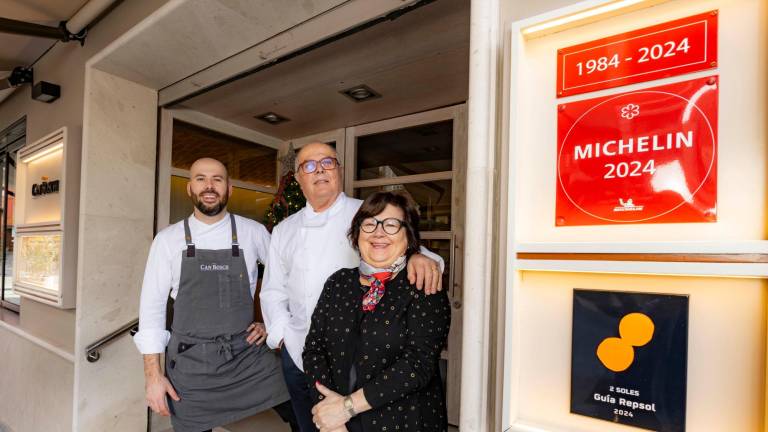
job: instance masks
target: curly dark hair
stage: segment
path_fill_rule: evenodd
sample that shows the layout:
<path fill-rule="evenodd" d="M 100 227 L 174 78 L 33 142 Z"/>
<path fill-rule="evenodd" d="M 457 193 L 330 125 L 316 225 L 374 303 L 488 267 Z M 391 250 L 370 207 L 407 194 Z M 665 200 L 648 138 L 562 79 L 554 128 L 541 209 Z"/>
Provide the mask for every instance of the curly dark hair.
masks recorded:
<path fill-rule="evenodd" d="M 419 222 L 420 218 L 417 204 L 415 202 L 407 192 L 399 192 L 380 191 L 368 196 L 364 201 L 352 220 L 351 226 L 347 234 L 353 248 L 359 253 L 359 248 L 358 244 L 360 228 L 364 220 L 374 217 L 383 212 L 388 204 L 401 209 L 404 214 L 402 229 L 405 230 L 407 242 L 406 256 L 410 257 L 413 254 L 418 252 L 420 248 Z"/>

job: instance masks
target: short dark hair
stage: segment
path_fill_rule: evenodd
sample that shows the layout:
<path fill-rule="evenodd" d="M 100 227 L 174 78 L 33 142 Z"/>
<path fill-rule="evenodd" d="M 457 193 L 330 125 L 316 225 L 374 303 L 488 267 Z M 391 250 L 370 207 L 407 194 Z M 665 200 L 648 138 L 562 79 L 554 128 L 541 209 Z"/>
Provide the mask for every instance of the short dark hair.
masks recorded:
<path fill-rule="evenodd" d="M 405 192 L 398 192 L 380 191 L 368 196 L 364 201 L 353 218 L 351 226 L 348 232 L 348 237 L 353 248 L 359 252 L 358 242 L 359 238 L 360 228 L 364 220 L 374 217 L 383 212 L 388 204 L 401 209 L 404 215 L 402 229 L 405 230 L 407 242 L 406 254 L 409 258 L 412 254 L 419 252 L 420 246 L 419 223 L 420 219 L 417 205 L 413 199 Z"/>

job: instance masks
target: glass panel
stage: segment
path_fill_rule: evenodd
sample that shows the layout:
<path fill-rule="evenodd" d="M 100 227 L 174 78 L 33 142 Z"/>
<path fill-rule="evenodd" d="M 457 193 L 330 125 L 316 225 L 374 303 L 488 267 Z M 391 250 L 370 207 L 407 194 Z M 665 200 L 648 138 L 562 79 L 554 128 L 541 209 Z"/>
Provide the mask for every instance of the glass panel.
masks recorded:
<path fill-rule="evenodd" d="M 237 138 L 187 123 L 175 120 L 173 126 L 172 167 L 181 169 L 188 170 L 194 161 L 202 157 L 210 157 L 221 161 L 227 168 L 231 178 L 269 187 L 277 187 L 277 159 L 278 151 L 272 148 Z"/>
<path fill-rule="evenodd" d="M 428 240 L 422 239 L 420 244 L 431 251 L 441 256 L 445 264 L 445 268 L 442 277 L 442 285 L 443 289 L 449 291 L 449 276 L 452 263 L 450 262 L 451 250 L 451 241 L 447 239 L 432 239 Z"/>
<path fill-rule="evenodd" d="M 241 188 L 234 187 L 227 206 L 229 211 L 235 214 L 262 222 L 266 212 L 275 195 Z M 186 187 L 188 179 L 180 176 L 171 176 L 171 188 L 170 221 L 171 224 L 175 223 L 190 215 L 193 209 L 191 200 L 187 194 Z"/>
<path fill-rule="evenodd" d="M 18 277 L 18 281 L 26 283 L 49 290 L 55 291 L 59 291 L 59 277 L 61 242 L 61 234 L 37 234 L 35 235 L 24 235 L 20 237 L 20 252 L 19 256 L 20 264 Z"/>
<path fill-rule="evenodd" d="M 16 151 L 6 154 L 9 160 L 5 167 L 8 171 L 7 201 L 3 200 L 4 208 L 5 226 L 2 232 L 2 239 L 4 250 L 4 278 L 3 282 L 4 296 L 4 300 L 19 305 L 20 303 L 20 297 L 13 292 L 13 257 L 15 238 L 14 214 L 15 202 L 15 189 L 16 171 L 15 167 Z"/>
<path fill-rule="evenodd" d="M 420 216 L 420 231 L 447 231 L 451 230 L 451 197 L 452 191 L 451 184 L 451 180 L 440 180 L 442 181 L 424 182 L 400 185 L 360 188 L 355 191 L 357 197 L 363 199 L 375 192 L 382 190 L 405 190 L 412 196 L 419 206 Z"/>
<path fill-rule="evenodd" d="M 356 165 L 356 180 L 362 180 L 380 178 L 386 178 L 452 170 L 453 121 L 449 120 L 436 123 L 426 124 L 398 130 L 363 136 L 357 138 Z"/>

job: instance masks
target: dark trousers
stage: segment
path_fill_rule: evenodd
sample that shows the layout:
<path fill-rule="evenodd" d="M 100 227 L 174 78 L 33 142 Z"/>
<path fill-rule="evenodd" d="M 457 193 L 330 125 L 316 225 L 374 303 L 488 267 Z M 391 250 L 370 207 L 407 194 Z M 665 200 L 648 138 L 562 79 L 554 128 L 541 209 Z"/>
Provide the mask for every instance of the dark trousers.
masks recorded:
<path fill-rule="evenodd" d="M 290 401 L 287 401 L 273 407 L 272 409 L 274 409 L 284 422 L 289 424 L 292 432 L 300 432 L 301 430 L 298 424 L 291 405 Z M 201 432 L 212 432 L 212 429 L 209 429 Z"/>
<path fill-rule="evenodd" d="M 298 368 L 291 358 L 286 349 L 282 349 L 281 353 L 283 373 L 291 399 L 293 410 L 301 432 L 318 432 L 312 420 L 311 410 L 314 404 L 313 403 L 310 391 L 312 385 L 305 373 Z"/>

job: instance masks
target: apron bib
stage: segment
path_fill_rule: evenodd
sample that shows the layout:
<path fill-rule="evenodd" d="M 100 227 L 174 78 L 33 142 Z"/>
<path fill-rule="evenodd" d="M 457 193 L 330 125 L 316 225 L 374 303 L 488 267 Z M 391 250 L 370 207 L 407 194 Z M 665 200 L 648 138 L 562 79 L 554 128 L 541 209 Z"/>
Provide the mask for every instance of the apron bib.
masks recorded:
<path fill-rule="evenodd" d="M 238 246 L 235 219 L 231 213 L 232 248 L 219 250 L 196 249 L 192 241 L 188 220 L 184 220 L 187 250 L 183 253 L 178 294 L 173 306 L 174 312 L 171 335 L 165 358 L 166 374 L 182 400 L 176 402 L 167 396 L 174 432 L 197 432 L 236 421 L 272 407 L 288 400 L 289 396 L 283 379 L 280 357 L 265 345 L 248 345 L 246 328 L 253 322 L 253 300 L 250 293 L 250 281 L 242 249 Z"/>

